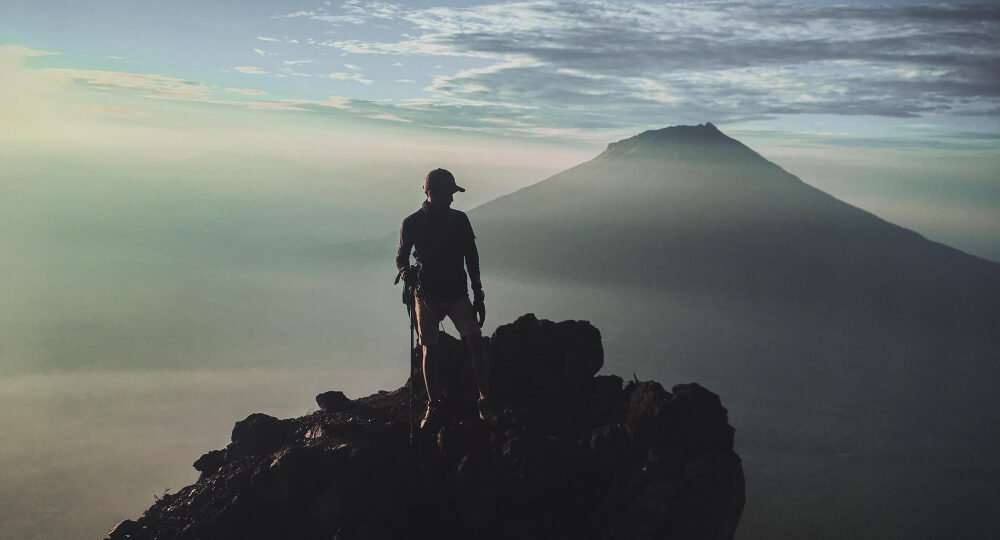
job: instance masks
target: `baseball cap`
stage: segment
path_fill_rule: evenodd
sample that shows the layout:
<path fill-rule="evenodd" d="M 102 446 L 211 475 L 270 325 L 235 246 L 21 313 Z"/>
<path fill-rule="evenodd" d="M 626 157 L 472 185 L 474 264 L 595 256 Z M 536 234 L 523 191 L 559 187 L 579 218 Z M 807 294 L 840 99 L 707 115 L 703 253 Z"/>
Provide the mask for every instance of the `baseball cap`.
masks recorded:
<path fill-rule="evenodd" d="M 465 192 L 466 190 L 456 184 L 453 174 L 449 171 L 441 168 L 437 168 L 429 172 L 426 176 L 424 182 L 424 192 L 432 190 L 438 191 Z"/>

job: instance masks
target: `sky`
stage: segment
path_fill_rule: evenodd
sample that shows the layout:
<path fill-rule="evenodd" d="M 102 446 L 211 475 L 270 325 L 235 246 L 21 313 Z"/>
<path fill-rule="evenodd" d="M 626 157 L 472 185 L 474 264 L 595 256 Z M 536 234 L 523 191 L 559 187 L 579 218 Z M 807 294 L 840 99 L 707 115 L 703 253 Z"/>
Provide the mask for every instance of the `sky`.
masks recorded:
<path fill-rule="evenodd" d="M 323 114 L 348 114 L 387 121 L 509 135 L 607 140 L 610 134 L 632 133 L 639 127 L 711 121 L 721 125 L 750 125 L 817 134 L 836 132 L 847 138 L 889 138 L 888 145 L 960 148 L 995 148 L 1000 132 L 1000 56 L 995 37 L 1000 29 L 1000 7 L 986 4 L 833 3 L 819 2 L 782 3 L 738 1 L 696 3 L 674 2 L 539 1 L 488 3 L 446 2 L 195 2 L 79 2 L 6 0 L 1 8 L 0 35 L 8 61 L 45 74 L 49 81 L 166 100 L 203 102 L 252 109 L 281 109 Z"/>

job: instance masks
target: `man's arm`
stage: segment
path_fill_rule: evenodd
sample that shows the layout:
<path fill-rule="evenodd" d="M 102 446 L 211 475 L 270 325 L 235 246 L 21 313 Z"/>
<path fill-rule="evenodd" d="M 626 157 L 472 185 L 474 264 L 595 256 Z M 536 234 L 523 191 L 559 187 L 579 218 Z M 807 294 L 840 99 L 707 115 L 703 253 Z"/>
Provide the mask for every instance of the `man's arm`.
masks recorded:
<path fill-rule="evenodd" d="M 482 286 L 480 274 L 480 265 L 479 256 L 475 240 L 475 235 L 467 215 L 462 214 L 465 231 L 464 257 L 473 292 L 481 297 L 482 291 Z"/>
<path fill-rule="evenodd" d="M 412 240 L 406 226 L 406 221 L 404 221 L 400 228 L 400 238 L 396 258 L 396 265 L 397 271 L 401 271 L 409 267 L 410 263 L 410 256 L 413 245 Z"/>
<path fill-rule="evenodd" d="M 470 235 L 465 253 L 465 258 L 473 294 L 473 309 L 476 316 L 476 321 L 481 329 L 484 325 L 486 316 L 485 301 L 485 296 L 481 282 L 480 271 L 480 265 L 478 251 L 473 234 L 471 234 L 471 225 L 469 226 Z"/>
<path fill-rule="evenodd" d="M 480 272 L 480 264 L 478 251 L 474 238 L 470 238 L 465 253 L 465 259 L 472 288 L 474 295 L 482 293 L 482 286 Z"/>

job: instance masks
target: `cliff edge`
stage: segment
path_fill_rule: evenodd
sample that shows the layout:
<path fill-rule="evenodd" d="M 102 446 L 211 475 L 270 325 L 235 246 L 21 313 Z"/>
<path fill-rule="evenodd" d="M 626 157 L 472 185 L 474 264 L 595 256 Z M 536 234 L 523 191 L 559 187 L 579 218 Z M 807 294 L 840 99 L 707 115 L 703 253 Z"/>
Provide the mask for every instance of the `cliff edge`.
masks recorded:
<path fill-rule="evenodd" d="M 193 465 L 201 474 L 196 483 L 158 499 L 139 519 L 121 521 L 108 535 L 109 540 L 283 539 L 328 540 L 503 538 L 643 539 L 648 538 L 733 539 L 746 497 L 741 460 L 733 449 L 733 431 L 719 397 L 695 383 L 675 385 L 669 393 L 658 383 L 597 374 L 604 364 L 600 332 L 586 321 L 551 322 L 528 314 L 500 328 L 486 341 L 491 360 L 494 398 L 502 412 L 495 425 L 486 425 L 475 414 L 475 384 L 463 343 L 442 334 L 450 409 L 455 420 L 434 433 L 418 433 L 411 446 L 409 439 L 409 385 L 354 400 L 335 390 L 316 396 L 320 410 L 298 418 L 278 419 L 258 412 L 235 424 L 229 446 L 202 455 Z M 425 398 L 421 375 L 415 375 L 413 415 L 422 414 Z"/>

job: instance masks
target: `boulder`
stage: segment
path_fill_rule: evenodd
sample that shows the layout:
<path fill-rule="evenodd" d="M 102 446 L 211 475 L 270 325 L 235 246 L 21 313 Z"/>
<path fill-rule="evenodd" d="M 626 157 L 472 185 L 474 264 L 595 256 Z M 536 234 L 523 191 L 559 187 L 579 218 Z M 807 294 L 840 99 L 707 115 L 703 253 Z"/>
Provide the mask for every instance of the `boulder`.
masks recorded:
<path fill-rule="evenodd" d="M 342 391 L 327 391 L 316 396 L 316 401 L 320 409 L 325 412 L 340 412 L 346 410 L 352 402 Z"/>
<path fill-rule="evenodd" d="M 261 413 L 255 413 L 250 415 L 245 419 L 236 423 L 233 429 L 231 437 L 232 442 L 227 448 L 227 460 L 233 460 L 253 455 L 267 454 L 276 451 L 289 435 L 290 422 Z"/>

